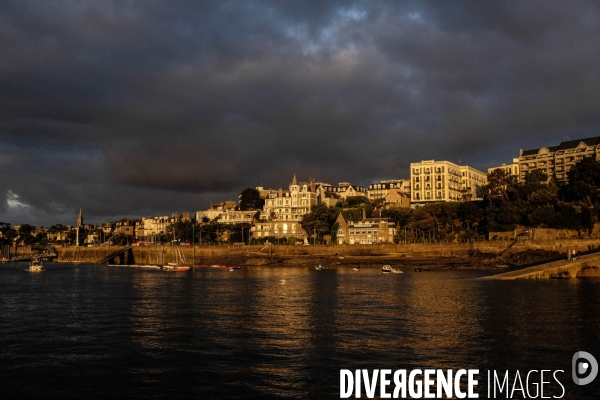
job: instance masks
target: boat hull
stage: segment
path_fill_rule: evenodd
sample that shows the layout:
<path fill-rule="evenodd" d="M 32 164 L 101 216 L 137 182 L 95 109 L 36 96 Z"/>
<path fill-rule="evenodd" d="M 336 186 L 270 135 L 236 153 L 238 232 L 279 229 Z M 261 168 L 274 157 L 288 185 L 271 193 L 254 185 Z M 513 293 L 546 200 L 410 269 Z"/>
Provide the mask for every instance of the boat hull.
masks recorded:
<path fill-rule="evenodd" d="M 176 266 L 168 265 L 163 267 L 163 270 L 170 272 L 180 272 L 189 271 L 191 267 L 187 266 Z"/>

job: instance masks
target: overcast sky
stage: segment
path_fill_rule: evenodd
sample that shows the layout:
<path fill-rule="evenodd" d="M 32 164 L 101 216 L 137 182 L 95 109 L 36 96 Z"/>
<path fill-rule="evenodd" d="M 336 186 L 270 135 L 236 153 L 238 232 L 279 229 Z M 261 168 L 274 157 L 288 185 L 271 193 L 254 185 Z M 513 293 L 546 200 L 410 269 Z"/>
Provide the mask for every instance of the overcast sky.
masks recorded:
<path fill-rule="evenodd" d="M 300 181 L 350 182 L 364 186 L 379 180 L 409 177 L 409 163 L 427 159 L 447 160 L 482 169 L 518 158 L 519 150 L 557 144 L 564 140 L 600 135 L 600 3 L 596 1 L 401 1 L 147 1 L 22 1 L 0 1 L 0 222 L 41 225 L 74 224 L 81 206 L 87 223 L 205 209 L 212 203 L 232 199 L 245 187 L 286 188 L 295 172 Z"/>

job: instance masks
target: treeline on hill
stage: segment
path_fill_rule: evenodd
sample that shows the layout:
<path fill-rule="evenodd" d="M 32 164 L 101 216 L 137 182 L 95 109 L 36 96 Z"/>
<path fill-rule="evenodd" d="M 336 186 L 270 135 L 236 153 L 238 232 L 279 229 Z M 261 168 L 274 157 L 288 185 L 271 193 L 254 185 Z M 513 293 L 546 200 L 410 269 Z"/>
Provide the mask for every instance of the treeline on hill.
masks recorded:
<path fill-rule="evenodd" d="M 75 242 L 75 232 L 60 224 L 55 225 L 49 228 L 47 232 L 39 233 L 35 233 L 37 227 L 27 224 L 23 224 L 18 227 L 18 229 L 13 228 L 10 223 L 0 222 L 0 245 L 12 244 L 15 240 L 19 240 L 25 245 L 45 244 L 50 242 L 47 237 L 48 233 L 62 232 L 63 231 L 67 233 L 66 241 Z"/>

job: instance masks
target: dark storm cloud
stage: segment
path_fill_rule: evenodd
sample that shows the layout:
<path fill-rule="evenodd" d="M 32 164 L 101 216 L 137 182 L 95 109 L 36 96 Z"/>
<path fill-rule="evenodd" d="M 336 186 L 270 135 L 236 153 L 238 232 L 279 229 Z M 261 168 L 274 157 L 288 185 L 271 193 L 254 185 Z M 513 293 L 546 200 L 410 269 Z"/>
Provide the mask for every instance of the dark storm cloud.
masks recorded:
<path fill-rule="evenodd" d="M 562 139 L 598 135 L 600 88 L 597 66 L 600 61 L 600 11 L 597 2 L 476 2 L 266 1 L 239 2 L 77 1 L 70 2 L 20 1 L 0 3 L 0 220 L 16 223 L 70 223 L 81 206 L 91 223 L 121 216 L 152 215 L 203 209 L 211 202 L 234 198 L 241 189 L 259 184 L 275 188 L 288 184 L 294 171 L 302 181 L 310 177 L 335 183 L 342 180 L 365 184 L 377 179 L 408 177 L 408 163 L 425 159 L 447 159 L 483 169 L 518 156 L 518 149 L 559 143 Z"/>

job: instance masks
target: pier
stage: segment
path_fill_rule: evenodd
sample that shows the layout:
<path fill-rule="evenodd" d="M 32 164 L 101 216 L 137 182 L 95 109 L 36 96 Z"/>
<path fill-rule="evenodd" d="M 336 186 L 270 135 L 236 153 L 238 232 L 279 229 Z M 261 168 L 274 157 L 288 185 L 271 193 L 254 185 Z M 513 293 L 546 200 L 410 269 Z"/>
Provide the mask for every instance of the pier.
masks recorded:
<path fill-rule="evenodd" d="M 570 261 L 566 259 L 562 260 L 554 261 L 518 270 L 482 278 L 480 279 L 512 280 L 523 279 L 539 279 L 562 278 L 571 278 L 587 276 L 600 276 L 600 253 L 594 253 L 579 257 L 575 260 Z"/>

